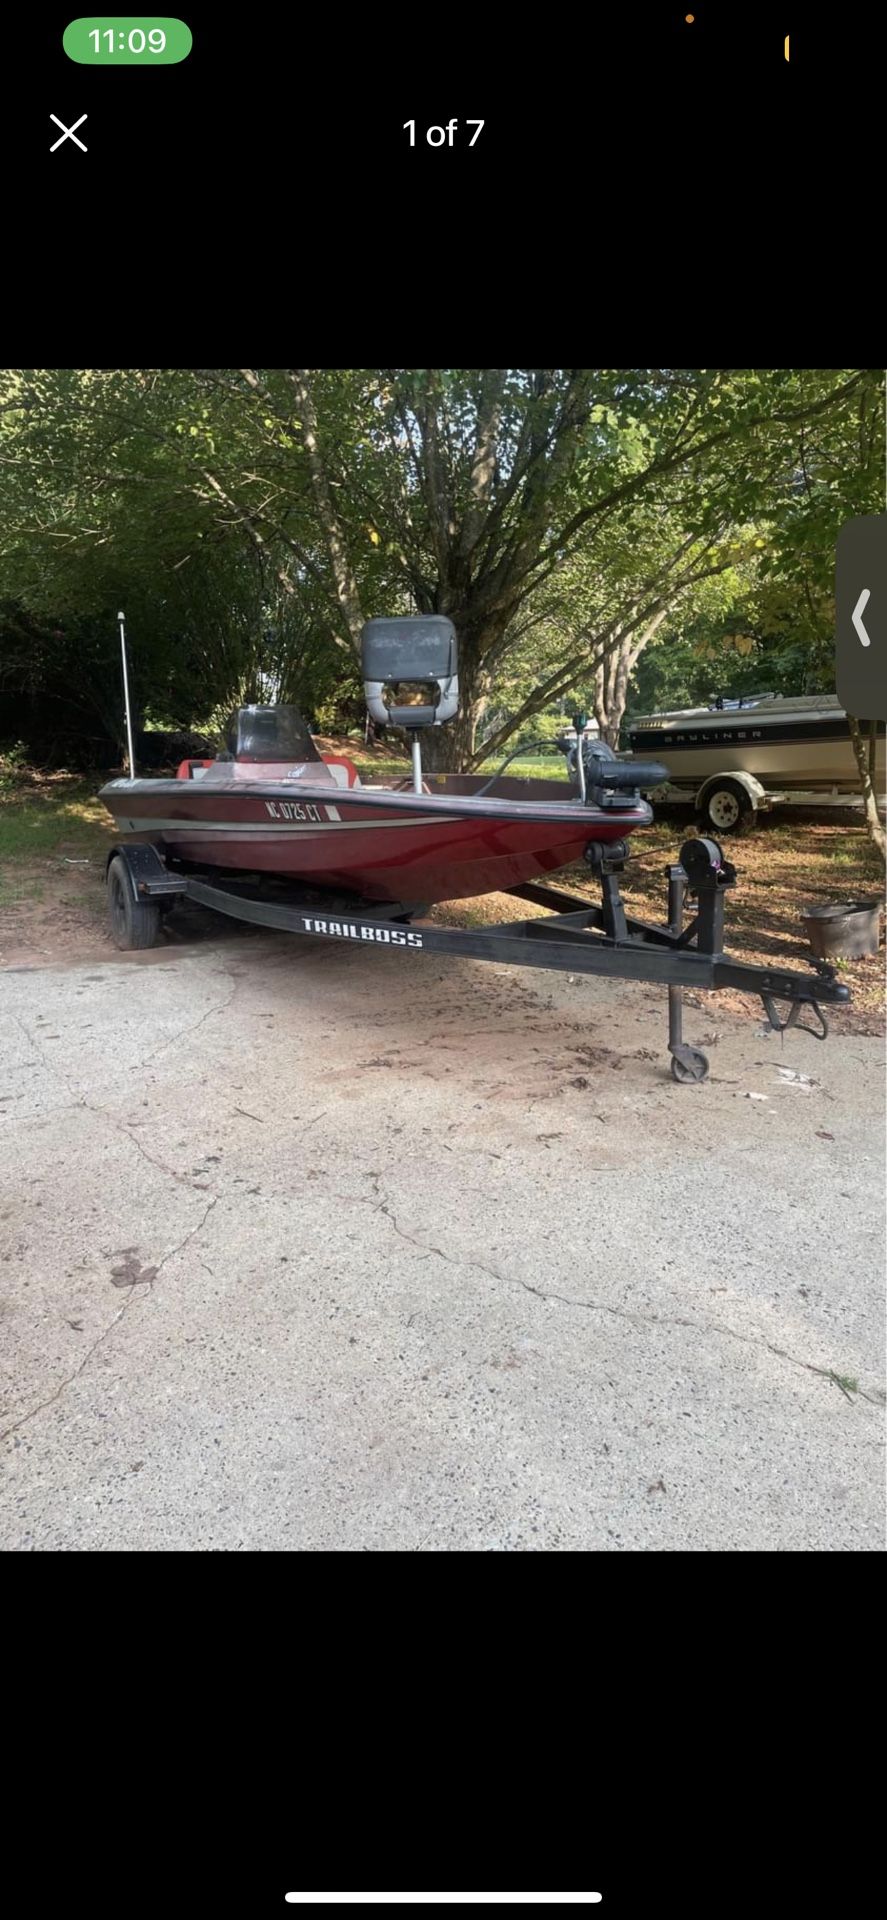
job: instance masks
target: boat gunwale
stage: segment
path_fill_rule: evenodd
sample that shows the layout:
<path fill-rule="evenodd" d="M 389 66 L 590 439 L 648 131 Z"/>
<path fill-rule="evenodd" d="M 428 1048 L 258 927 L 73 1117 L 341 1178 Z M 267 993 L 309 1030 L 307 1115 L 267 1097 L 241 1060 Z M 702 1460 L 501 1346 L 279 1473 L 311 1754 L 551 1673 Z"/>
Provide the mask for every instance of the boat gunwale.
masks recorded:
<path fill-rule="evenodd" d="M 340 808 L 354 806 L 379 812 L 381 804 L 397 813 L 414 811 L 418 816 L 415 825 L 432 824 L 439 815 L 451 822 L 460 818 L 573 825 L 583 822 L 591 826 L 625 819 L 639 826 L 649 824 L 653 816 L 649 802 L 643 799 L 619 807 L 582 807 L 577 798 L 560 801 L 504 801 L 463 794 L 420 794 L 377 788 L 333 788 L 300 782 L 232 782 L 199 782 L 200 798 L 273 800 L 290 803 L 303 799 Z M 131 781 L 124 777 L 103 786 L 97 797 L 107 803 L 106 796 L 142 802 L 151 794 L 161 798 L 174 795 L 184 802 L 183 782 L 173 779 Z M 181 825 L 200 827 L 200 816 L 190 812 Z"/>

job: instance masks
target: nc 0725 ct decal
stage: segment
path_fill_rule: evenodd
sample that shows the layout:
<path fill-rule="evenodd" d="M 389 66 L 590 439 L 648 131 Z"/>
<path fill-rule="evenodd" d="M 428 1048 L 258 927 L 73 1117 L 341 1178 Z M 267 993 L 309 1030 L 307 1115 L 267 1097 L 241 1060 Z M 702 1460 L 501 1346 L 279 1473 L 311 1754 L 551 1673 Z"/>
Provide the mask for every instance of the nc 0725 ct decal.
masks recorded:
<path fill-rule="evenodd" d="M 328 815 L 316 803 L 305 803 L 265 801 L 266 809 L 270 817 L 276 819 L 322 822 Z"/>

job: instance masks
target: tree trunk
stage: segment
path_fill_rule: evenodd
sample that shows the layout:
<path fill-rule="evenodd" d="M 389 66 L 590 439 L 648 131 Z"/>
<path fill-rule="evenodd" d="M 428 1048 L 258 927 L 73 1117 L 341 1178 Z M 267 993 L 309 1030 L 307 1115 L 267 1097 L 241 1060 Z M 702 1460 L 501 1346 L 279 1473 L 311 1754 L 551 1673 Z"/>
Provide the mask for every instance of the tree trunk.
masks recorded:
<path fill-rule="evenodd" d="M 618 748 L 621 728 L 626 708 L 630 675 L 641 653 L 663 622 L 669 609 L 670 602 L 658 610 L 637 637 L 634 627 L 617 639 L 598 664 L 595 672 L 594 709 L 602 737 L 614 750 Z"/>
<path fill-rule="evenodd" d="M 863 797 L 865 824 L 871 840 L 883 860 L 887 862 L 887 836 L 881 823 L 874 781 L 874 756 L 866 747 L 859 720 L 847 714 L 851 741 L 858 768 L 861 793 Z M 875 723 L 872 722 L 874 739 Z"/>
<path fill-rule="evenodd" d="M 291 378 L 302 414 L 301 432 L 308 459 L 312 488 L 319 520 L 325 536 L 333 574 L 338 605 L 347 626 L 355 652 L 359 655 L 360 637 L 364 619 L 357 582 L 349 561 L 345 536 L 334 505 L 327 472 L 319 444 L 316 412 L 307 370 L 292 370 Z"/>
<path fill-rule="evenodd" d="M 618 746 L 622 716 L 624 709 L 624 687 L 627 683 L 627 664 L 621 676 L 619 672 L 620 663 L 626 658 L 629 644 L 627 637 L 621 636 L 604 655 L 596 666 L 594 680 L 593 707 L 601 738 L 615 750 Z M 623 685 L 623 698 L 620 706 L 617 688 L 621 678 Z"/>
<path fill-rule="evenodd" d="M 459 772 L 470 768 L 477 746 L 478 735 L 488 704 L 490 689 L 488 679 L 478 658 L 476 648 L 462 640 L 459 650 L 459 711 L 454 720 L 442 726 L 424 730 L 422 738 L 423 763 L 429 772 L 446 771 Z"/>
<path fill-rule="evenodd" d="M 475 748 L 477 717 L 473 709 L 463 703 L 455 719 L 443 726 L 421 729 L 421 742 L 423 767 L 428 773 L 464 771 L 469 765 Z"/>

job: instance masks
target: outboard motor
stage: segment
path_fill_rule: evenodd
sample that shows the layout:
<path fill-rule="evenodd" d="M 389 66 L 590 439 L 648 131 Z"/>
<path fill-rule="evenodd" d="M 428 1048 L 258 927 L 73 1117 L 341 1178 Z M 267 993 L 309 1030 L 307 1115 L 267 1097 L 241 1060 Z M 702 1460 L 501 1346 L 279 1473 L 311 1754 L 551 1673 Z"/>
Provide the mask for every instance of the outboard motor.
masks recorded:
<path fill-rule="evenodd" d="M 366 623 L 361 634 L 361 657 L 367 707 L 372 718 L 381 725 L 400 725 L 411 733 L 414 791 L 422 792 L 421 755 L 418 729 L 443 724 L 457 716 L 459 702 L 457 641 L 454 626 L 444 615 L 375 618 Z"/>

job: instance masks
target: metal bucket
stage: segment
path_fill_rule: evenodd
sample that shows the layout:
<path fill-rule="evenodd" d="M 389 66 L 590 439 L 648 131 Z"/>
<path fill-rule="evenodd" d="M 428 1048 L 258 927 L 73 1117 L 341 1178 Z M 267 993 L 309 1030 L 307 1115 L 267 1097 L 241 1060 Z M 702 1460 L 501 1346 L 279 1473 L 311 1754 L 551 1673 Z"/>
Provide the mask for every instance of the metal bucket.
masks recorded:
<path fill-rule="evenodd" d="M 802 915 L 802 923 L 813 953 L 817 958 L 828 959 L 838 957 L 857 958 L 878 955 L 882 904 L 875 900 L 858 900 L 808 908 Z"/>

